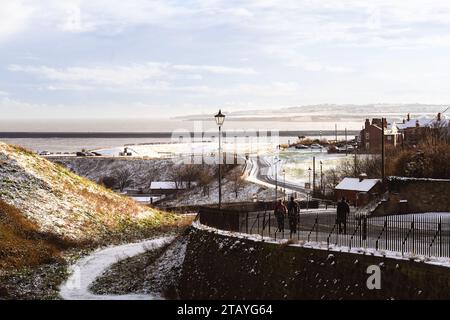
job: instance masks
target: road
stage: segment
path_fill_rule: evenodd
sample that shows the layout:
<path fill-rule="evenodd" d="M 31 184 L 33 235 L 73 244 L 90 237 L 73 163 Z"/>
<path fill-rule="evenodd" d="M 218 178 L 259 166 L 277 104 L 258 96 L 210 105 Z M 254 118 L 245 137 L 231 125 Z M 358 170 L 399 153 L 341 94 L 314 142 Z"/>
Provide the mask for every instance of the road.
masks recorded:
<path fill-rule="evenodd" d="M 302 186 L 288 181 L 284 182 L 283 179 L 279 179 L 280 176 L 278 176 L 278 182 L 276 182 L 276 179 L 274 171 L 274 166 L 270 162 L 267 157 L 250 157 L 247 162 L 247 174 L 248 172 L 247 180 L 251 182 L 266 186 L 267 187 L 274 188 L 277 183 L 279 188 L 286 189 L 286 193 L 299 193 L 303 195 L 307 195 L 307 190 Z"/>
<path fill-rule="evenodd" d="M 121 295 L 95 295 L 89 289 L 92 283 L 114 264 L 119 261 L 137 255 L 141 254 L 147 251 L 156 249 L 172 241 L 175 237 L 164 237 L 160 238 L 110 247 L 104 249 L 98 250 L 83 258 L 70 267 L 70 276 L 65 283 L 60 286 L 60 297 L 66 300 L 150 300 L 163 299 L 162 297 L 154 295 L 141 295 L 137 294 Z"/>

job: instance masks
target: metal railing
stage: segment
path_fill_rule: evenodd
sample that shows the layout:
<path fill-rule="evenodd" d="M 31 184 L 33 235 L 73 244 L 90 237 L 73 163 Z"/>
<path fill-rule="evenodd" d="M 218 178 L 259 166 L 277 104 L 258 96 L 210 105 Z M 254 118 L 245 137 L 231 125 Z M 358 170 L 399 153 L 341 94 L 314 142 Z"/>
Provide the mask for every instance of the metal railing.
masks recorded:
<path fill-rule="evenodd" d="M 379 252 L 388 251 L 398 252 L 402 254 L 450 258 L 450 215 L 426 214 L 415 214 L 374 217 L 358 216 L 354 214 L 349 215 L 344 223 L 337 223 L 335 213 L 330 210 L 317 210 L 301 211 L 295 230 L 291 230 L 288 215 L 282 221 L 277 218 L 272 210 L 268 209 L 256 212 L 235 212 L 209 213 L 209 219 L 201 219 L 202 213 L 200 211 L 200 221 L 212 227 L 225 230 L 257 235 L 277 239 L 290 239 L 299 241 L 324 243 L 329 248 L 333 246 L 344 246 L 350 248 L 360 248 L 373 249 Z"/>

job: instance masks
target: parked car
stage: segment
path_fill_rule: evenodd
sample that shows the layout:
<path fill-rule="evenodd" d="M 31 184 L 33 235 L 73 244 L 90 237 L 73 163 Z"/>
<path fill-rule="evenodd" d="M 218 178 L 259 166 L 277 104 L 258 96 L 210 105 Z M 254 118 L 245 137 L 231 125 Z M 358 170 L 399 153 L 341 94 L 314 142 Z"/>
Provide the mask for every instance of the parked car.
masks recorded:
<path fill-rule="evenodd" d="M 48 151 L 43 151 L 39 153 L 39 155 L 44 156 L 50 155 L 52 154 Z"/>

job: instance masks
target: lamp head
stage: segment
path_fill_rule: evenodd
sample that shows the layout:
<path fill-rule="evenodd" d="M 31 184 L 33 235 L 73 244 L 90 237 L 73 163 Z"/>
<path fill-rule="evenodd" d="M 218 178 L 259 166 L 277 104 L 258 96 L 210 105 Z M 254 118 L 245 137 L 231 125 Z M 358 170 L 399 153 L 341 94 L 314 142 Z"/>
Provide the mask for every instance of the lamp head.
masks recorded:
<path fill-rule="evenodd" d="M 215 118 L 216 123 L 218 126 L 222 126 L 224 122 L 225 118 L 225 115 L 222 114 L 220 109 L 219 112 L 214 116 Z"/>

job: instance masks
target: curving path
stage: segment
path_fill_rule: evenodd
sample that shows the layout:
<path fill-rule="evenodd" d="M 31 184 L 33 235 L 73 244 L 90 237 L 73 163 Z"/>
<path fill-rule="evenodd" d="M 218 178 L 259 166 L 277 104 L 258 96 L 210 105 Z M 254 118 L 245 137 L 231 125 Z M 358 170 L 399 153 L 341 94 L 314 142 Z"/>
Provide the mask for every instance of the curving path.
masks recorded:
<path fill-rule="evenodd" d="M 147 300 L 164 299 L 160 296 L 143 294 L 115 295 L 96 295 L 90 292 L 89 287 L 103 272 L 109 268 L 115 263 L 130 257 L 141 254 L 147 251 L 156 249 L 172 241 L 175 237 L 163 237 L 155 239 L 142 241 L 140 242 L 108 247 L 104 249 L 100 249 L 81 259 L 69 268 L 70 276 L 65 283 L 60 286 L 60 297 L 66 300 Z"/>
<path fill-rule="evenodd" d="M 247 170 L 248 174 L 247 179 L 248 181 L 269 187 L 274 188 L 276 183 L 275 179 L 275 175 L 273 166 L 267 158 L 259 156 L 261 157 L 251 157 L 247 162 Z M 283 179 L 278 178 L 278 187 L 286 189 L 288 193 L 296 192 L 302 194 L 306 194 L 307 190 L 302 186 L 288 181 L 284 182 Z"/>

